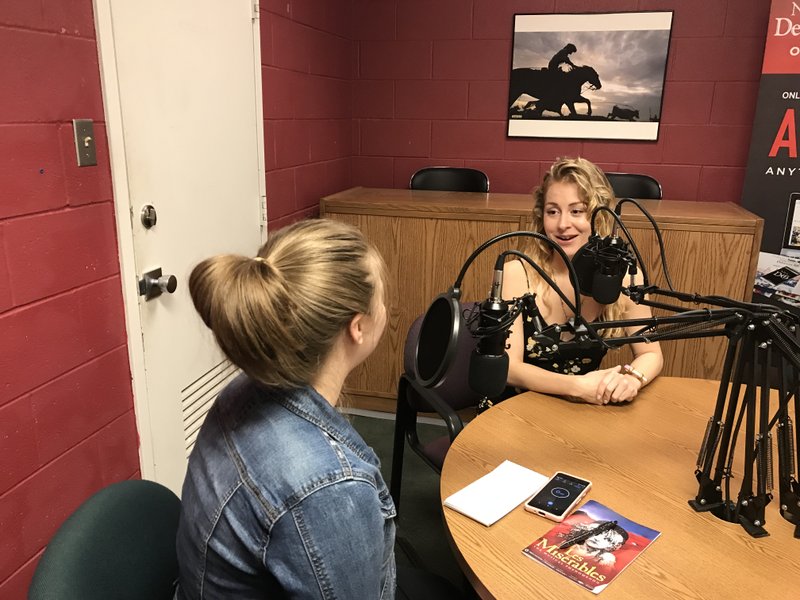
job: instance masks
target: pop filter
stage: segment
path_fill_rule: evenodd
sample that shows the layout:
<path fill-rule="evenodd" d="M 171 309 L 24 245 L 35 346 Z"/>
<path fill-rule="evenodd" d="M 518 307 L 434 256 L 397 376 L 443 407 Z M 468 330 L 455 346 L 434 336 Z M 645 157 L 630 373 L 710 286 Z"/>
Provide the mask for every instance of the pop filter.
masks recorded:
<path fill-rule="evenodd" d="M 425 388 L 432 388 L 440 382 L 450 367 L 456 354 L 458 342 L 458 337 L 462 319 L 460 301 L 452 291 L 436 296 L 423 318 L 414 355 L 414 368 L 416 377 Z"/>

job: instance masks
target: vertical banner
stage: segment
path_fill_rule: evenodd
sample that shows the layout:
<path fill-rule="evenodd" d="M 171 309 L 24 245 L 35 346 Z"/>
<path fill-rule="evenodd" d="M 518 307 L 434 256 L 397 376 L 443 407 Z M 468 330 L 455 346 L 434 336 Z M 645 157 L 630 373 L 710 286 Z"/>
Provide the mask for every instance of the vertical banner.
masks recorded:
<path fill-rule="evenodd" d="M 772 0 L 760 84 L 743 193 L 742 206 L 764 218 L 764 231 L 754 287 L 754 297 L 757 302 L 769 297 L 772 302 L 800 311 L 800 162 L 798 158 L 798 144 L 797 127 L 800 123 L 800 1 Z"/>

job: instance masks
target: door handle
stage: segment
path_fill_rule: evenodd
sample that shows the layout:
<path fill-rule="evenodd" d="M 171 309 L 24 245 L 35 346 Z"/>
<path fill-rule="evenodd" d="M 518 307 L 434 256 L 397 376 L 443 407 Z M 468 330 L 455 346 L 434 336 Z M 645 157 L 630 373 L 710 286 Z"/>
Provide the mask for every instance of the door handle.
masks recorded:
<path fill-rule="evenodd" d="M 173 275 L 163 275 L 161 267 L 145 272 L 138 282 L 140 296 L 145 296 L 146 301 L 159 296 L 163 293 L 173 293 L 177 288 L 177 278 Z"/>

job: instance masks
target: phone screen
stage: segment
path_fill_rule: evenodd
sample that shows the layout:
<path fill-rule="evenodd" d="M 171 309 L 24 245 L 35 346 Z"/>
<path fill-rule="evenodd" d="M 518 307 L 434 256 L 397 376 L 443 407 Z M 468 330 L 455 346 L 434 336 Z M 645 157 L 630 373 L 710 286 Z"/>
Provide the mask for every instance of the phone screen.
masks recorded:
<path fill-rule="evenodd" d="M 588 481 L 560 472 L 555 474 L 545 486 L 527 502 L 527 506 L 559 516 L 563 516 L 570 507 L 583 493 L 589 485 Z"/>

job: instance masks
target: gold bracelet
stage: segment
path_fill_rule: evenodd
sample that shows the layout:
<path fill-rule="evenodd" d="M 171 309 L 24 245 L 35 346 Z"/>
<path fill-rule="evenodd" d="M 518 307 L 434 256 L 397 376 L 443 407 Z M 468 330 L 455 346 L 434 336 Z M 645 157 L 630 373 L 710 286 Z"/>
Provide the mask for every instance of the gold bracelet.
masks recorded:
<path fill-rule="evenodd" d="M 636 369 L 630 365 L 625 364 L 622 369 L 623 373 L 630 375 L 638 379 L 643 386 L 647 384 L 648 380 L 646 376 L 641 372 Z"/>

